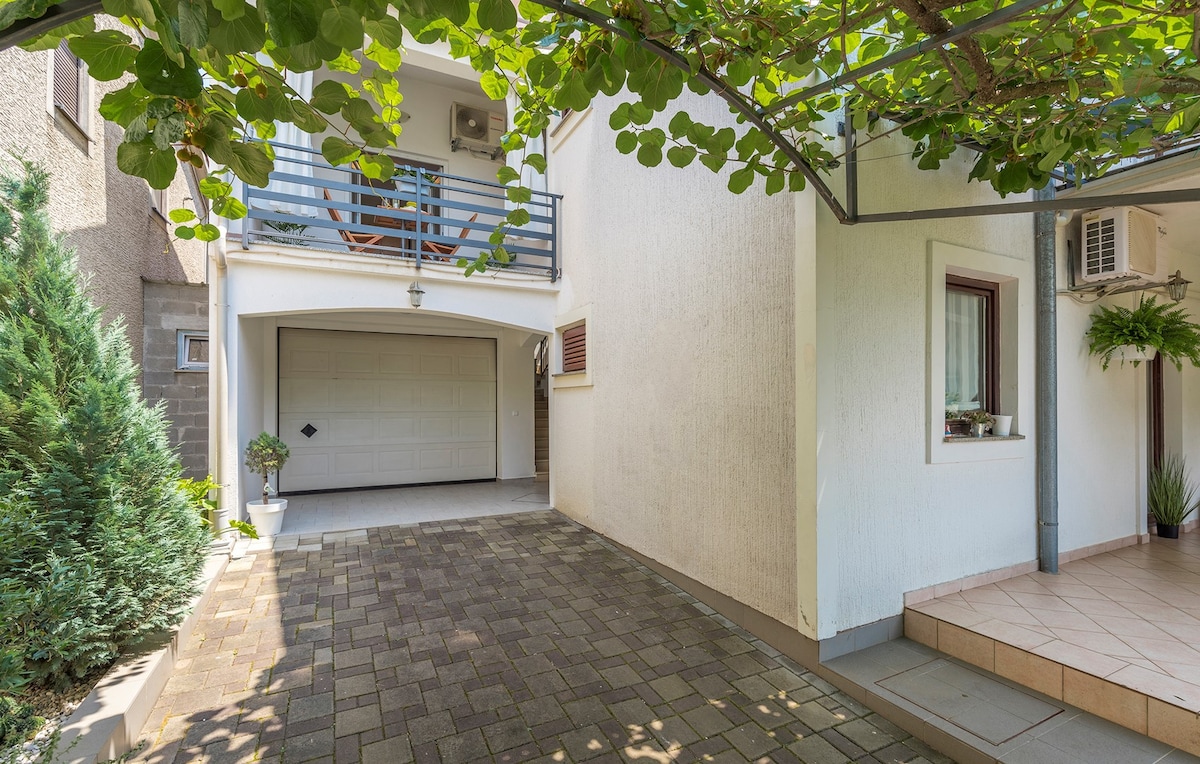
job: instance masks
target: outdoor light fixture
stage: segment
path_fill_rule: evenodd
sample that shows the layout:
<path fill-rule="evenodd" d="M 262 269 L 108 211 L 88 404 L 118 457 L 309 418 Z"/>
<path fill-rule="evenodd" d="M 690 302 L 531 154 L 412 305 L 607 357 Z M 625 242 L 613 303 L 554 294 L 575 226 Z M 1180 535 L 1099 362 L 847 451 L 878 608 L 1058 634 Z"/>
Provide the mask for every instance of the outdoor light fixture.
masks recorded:
<path fill-rule="evenodd" d="M 1169 298 L 1175 302 L 1179 302 L 1186 298 L 1187 286 L 1191 282 L 1181 277 L 1181 273 L 1178 269 L 1175 274 L 1169 278 L 1165 285 Z"/>
<path fill-rule="evenodd" d="M 412 307 L 417 308 L 421 307 L 423 295 L 425 293 L 417 281 L 413 281 L 408 290 L 407 289 Z"/>

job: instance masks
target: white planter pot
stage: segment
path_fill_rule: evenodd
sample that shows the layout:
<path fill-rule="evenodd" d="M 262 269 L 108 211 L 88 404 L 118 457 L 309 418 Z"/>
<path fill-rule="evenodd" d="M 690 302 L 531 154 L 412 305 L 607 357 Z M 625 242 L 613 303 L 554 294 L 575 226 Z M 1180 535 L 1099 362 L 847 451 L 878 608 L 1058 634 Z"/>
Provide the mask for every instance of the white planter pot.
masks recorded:
<path fill-rule="evenodd" d="M 1150 361 L 1154 359 L 1157 354 L 1157 349 L 1152 347 L 1141 350 L 1135 345 L 1124 345 L 1117 347 L 1112 357 L 1119 360 L 1123 363 L 1127 361 L 1132 362 Z"/>
<path fill-rule="evenodd" d="M 288 500 L 279 498 L 269 500 L 265 506 L 261 500 L 247 502 L 246 507 L 251 523 L 255 528 L 260 538 L 276 536 L 280 533 Z"/>
<path fill-rule="evenodd" d="M 992 427 L 992 434 L 1001 437 L 1008 437 L 1011 433 L 1011 425 L 1013 417 L 1004 415 L 994 415 L 994 421 Z"/>

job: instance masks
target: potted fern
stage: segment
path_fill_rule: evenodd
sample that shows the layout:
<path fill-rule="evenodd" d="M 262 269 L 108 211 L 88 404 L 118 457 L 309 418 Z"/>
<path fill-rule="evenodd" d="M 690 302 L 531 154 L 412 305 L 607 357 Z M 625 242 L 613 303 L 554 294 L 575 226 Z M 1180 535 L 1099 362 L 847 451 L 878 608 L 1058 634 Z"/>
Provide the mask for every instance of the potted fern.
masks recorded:
<path fill-rule="evenodd" d="M 1185 309 L 1172 304 L 1158 304 L 1155 297 L 1142 298 L 1136 309 L 1100 306 L 1086 334 L 1090 354 L 1100 356 L 1102 368 L 1106 370 L 1114 357 L 1123 363 L 1128 360 L 1136 367 L 1143 360 L 1149 360 L 1159 351 L 1180 370 L 1185 359 L 1200 368 L 1200 325 L 1191 322 Z"/>
<path fill-rule="evenodd" d="M 287 503 L 287 499 L 280 498 L 270 499 L 271 493 L 278 493 L 269 483 L 270 473 L 276 473 L 283 467 L 290 455 L 288 447 L 278 438 L 264 431 L 248 444 L 245 455 L 245 466 L 263 478 L 262 501 L 247 501 L 246 508 L 260 536 L 271 537 L 276 535 L 280 532 Z"/>
<path fill-rule="evenodd" d="M 1176 454 L 1166 454 L 1160 465 L 1151 471 L 1147 485 L 1147 498 L 1149 511 L 1155 518 L 1158 536 L 1165 538 L 1178 538 L 1179 527 L 1196 507 L 1196 487 L 1192 483 L 1183 457 Z"/>

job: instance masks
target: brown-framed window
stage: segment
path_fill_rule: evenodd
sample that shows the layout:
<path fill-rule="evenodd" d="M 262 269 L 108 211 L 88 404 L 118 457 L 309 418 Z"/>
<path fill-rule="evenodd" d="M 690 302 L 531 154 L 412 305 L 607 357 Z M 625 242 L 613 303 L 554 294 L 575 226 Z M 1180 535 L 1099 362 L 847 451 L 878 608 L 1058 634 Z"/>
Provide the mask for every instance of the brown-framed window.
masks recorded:
<path fill-rule="evenodd" d="M 586 371 L 587 366 L 586 343 L 586 324 L 580 324 L 562 331 L 562 354 L 563 360 L 562 369 L 563 373 Z"/>
<path fill-rule="evenodd" d="M 996 283 L 954 275 L 946 275 L 946 409 L 963 411 L 982 409 L 994 414 L 999 412 L 1000 371 L 999 366 L 999 287 Z"/>
<path fill-rule="evenodd" d="M 83 91 L 83 63 L 70 50 L 64 39 L 54 51 L 53 68 L 53 102 L 55 107 L 62 112 L 76 124 L 82 126 L 84 122 L 83 115 L 84 102 Z"/>

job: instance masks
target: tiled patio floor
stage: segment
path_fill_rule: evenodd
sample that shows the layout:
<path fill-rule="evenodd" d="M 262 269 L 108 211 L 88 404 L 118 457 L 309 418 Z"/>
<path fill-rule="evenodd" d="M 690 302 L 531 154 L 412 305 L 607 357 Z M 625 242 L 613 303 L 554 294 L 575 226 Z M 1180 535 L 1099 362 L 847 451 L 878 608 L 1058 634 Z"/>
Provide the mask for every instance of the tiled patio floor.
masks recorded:
<path fill-rule="evenodd" d="M 149 745 L 135 760 L 144 762 L 430 762 L 715 761 L 923 763 L 949 761 L 626 557 L 593 534 L 551 510 L 498 517 L 295 537 L 231 563 L 143 733 Z"/>
<path fill-rule="evenodd" d="M 1200 754 L 1200 588 L 1200 533 L 1189 533 L 1174 541 L 1152 537 L 1152 543 L 1127 547 L 1062 565 L 1060 576 L 1032 573 L 908 606 L 906 636 L 1138 731 Z"/>

